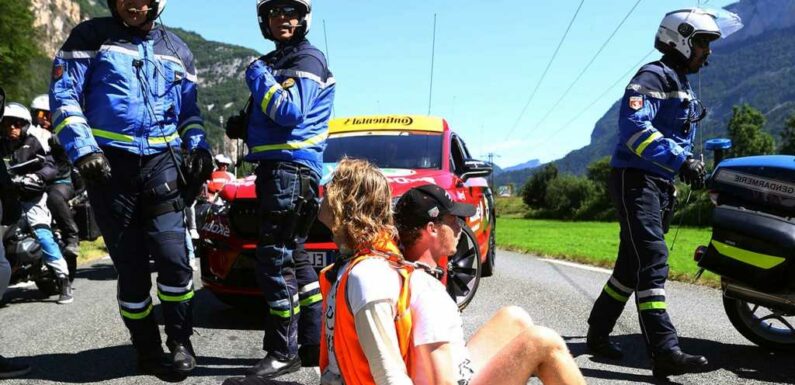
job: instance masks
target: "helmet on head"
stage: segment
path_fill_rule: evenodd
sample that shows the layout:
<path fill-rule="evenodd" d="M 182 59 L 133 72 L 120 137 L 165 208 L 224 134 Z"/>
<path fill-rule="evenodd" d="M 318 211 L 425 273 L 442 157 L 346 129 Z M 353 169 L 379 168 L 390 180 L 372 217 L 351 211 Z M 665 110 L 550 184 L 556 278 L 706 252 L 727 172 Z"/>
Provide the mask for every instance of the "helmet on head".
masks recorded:
<path fill-rule="evenodd" d="M 691 9 L 684 9 L 671 12 L 665 15 L 658 29 L 655 39 L 655 48 L 664 54 L 673 54 L 678 56 L 686 62 L 690 60 L 692 53 L 693 39 L 698 36 L 705 37 L 710 41 L 715 40 L 721 37 L 721 31 L 716 21 L 715 16 L 699 8 L 693 8 Z"/>
<path fill-rule="evenodd" d="M 30 108 L 32 110 L 50 111 L 49 102 L 49 94 L 42 94 L 35 97 L 32 102 Z"/>
<path fill-rule="evenodd" d="M 312 17 L 311 12 L 311 0 L 257 0 L 257 13 L 259 25 L 263 36 L 269 40 L 274 40 L 270 30 L 268 19 L 268 11 L 272 8 L 278 5 L 294 5 L 304 10 L 303 15 L 299 20 L 299 26 L 296 35 L 305 36 L 310 30 Z"/>
<path fill-rule="evenodd" d="M 162 13 L 166 6 L 167 0 L 152 0 L 150 4 L 149 9 L 146 20 L 147 23 L 156 20 Z M 120 20 L 119 16 L 116 9 L 116 5 L 119 0 L 107 0 L 107 4 L 114 18 Z"/>
<path fill-rule="evenodd" d="M 232 164 L 232 160 L 230 158 L 223 154 L 219 154 L 215 156 L 215 161 L 218 165 L 222 165 L 222 164 L 226 165 L 230 165 Z"/>
<path fill-rule="evenodd" d="M 6 104 L 4 114 L 4 119 L 12 118 L 16 118 L 25 121 L 26 125 L 23 127 L 22 132 L 23 136 L 26 135 L 27 130 L 32 122 L 32 118 L 30 112 L 24 105 L 14 102 Z M 0 133 L 0 134 L 5 135 L 5 132 Z"/>

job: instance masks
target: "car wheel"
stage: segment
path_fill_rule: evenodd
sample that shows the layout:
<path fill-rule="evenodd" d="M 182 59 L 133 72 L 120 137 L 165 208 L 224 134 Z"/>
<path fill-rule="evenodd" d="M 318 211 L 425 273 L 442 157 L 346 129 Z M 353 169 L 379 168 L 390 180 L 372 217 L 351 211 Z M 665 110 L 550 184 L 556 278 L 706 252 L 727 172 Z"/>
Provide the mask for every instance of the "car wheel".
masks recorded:
<path fill-rule="evenodd" d="M 458 306 L 459 310 L 463 310 L 473 299 L 479 285 L 482 269 L 481 255 L 474 234 L 468 227 L 464 227 L 458 244 L 456 254 L 449 258 L 447 268 L 447 291 L 456 302 Z"/>
<path fill-rule="evenodd" d="M 493 227 L 489 236 L 488 246 L 488 250 L 485 264 L 483 266 L 481 277 L 489 277 L 493 275 L 494 268 L 495 264 L 496 250 L 495 234 L 495 230 Z"/>

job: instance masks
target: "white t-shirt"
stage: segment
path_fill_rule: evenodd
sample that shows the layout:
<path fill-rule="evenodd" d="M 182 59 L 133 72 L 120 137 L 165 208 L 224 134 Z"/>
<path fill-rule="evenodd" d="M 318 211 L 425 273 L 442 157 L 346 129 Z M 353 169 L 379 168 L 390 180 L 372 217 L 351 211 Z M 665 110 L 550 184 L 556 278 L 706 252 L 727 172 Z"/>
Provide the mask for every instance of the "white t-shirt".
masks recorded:
<path fill-rule="evenodd" d="M 453 368 L 459 379 L 465 381 L 460 383 L 466 384 L 473 374 L 465 343 L 461 317 L 455 303 L 446 291 L 442 283 L 420 269 L 412 273 L 410 306 L 412 314 L 413 342 L 414 346 L 448 341 L 451 345 Z M 362 261 L 352 269 L 348 282 L 347 292 L 348 302 L 354 316 L 369 303 L 387 301 L 395 307 L 399 296 L 401 285 L 401 278 L 389 265 L 386 260 L 373 258 Z M 415 385 L 431 384 L 425 373 L 428 369 L 418 359 L 412 380 Z M 334 312 L 332 305 L 336 296 L 336 286 L 329 295 L 327 316 Z M 326 328 L 327 342 L 332 343 L 333 327 L 327 317 Z M 330 355 L 330 369 L 339 374 L 336 363 Z"/>

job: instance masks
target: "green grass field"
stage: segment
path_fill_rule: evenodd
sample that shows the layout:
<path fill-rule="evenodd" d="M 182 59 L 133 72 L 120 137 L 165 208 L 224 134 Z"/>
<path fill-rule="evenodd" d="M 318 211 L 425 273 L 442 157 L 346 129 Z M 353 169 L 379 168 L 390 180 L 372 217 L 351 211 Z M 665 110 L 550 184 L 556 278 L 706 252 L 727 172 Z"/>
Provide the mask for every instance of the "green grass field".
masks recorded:
<path fill-rule="evenodd" d="M 102 237 L 101 237 L 94 241 L 80 241 L 80 248 L 78 260 L 78 264 L 82 264 L 88 262 L 101 258 L 108 255 L 108 252 Z"/>
<path fill-rule="evenodd" d="M 569 222 L 563 221 L 520 219 L 501 216 L 497 222 L 497 243 L 498 247 L 510 250 L 536 254 L 608 268 L 613 267 L 618 247 L 619 235 L 619 226 L 617 222 Z M 669 257 L 670 271 L 669 277 L 673 279 L 692 282 L 698 269 L 693 259 L 694 250 L 699 245 L 706 245 L 710 239 L 710 228 L 693 228 L 681 227 L 674 248 Z M 699 279 L 700 283 L 712 286 L 719 284 L 717 276 L 706 273 Z M 666 240 L 670 249 L 676 228 L 672 226 Z"/>

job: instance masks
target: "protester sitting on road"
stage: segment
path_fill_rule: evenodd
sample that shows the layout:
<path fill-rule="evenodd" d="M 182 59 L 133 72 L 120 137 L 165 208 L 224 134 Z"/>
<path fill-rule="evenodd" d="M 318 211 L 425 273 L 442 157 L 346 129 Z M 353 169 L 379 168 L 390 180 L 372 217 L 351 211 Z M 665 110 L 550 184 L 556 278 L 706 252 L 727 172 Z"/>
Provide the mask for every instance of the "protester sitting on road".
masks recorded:
<path fill-rule="evenodd" d="M 426 268 L 415 272 L 411 278 L 411 302 L 413 350 L 411 354 L 414 359 L 412 378 L 415 384 L 461 383 L 472 384 L 526 384 L 531 376 L 536 375 L 546 384 L 585 384 L 584 379 L 561 337 L 551 329 L 534 325 L 526 311 L 516 306 L 503 307 L 465 343 L 461 318 L 456 305 L 441 282 L 426 272 L 436 270 L 439 259 L 455 254 L 465 219 L 475 214 L 476 210 L 472 205 L 454 202 L 440 186 L 426 185 L 410 190 L 400 198 L 395 209 L 395 220 L 406 259 Z"/>
<path fill-rule="evenodd" d="M 527 313 L 515 307 L 504 308 L 466 344 L 463 337 L 462 321 L 454 302 L 447 294 L 441 283 L 422 269 L 434 266 L 440 256 L 453 254 L 460 231 L 457 215 L 472 215 L 475 208 L 454 203 L 441 192 L 449 204 L 431 207 L 410 197 L 424 192 L 416 191 L 403 198 L 398 218 L 405 219 L 401 228 L 405 234 L 412 234 L 407 253 L 423 264 L 404 261 L 395 241 L 396 229 L 393 225 L 389 185 L 385 177 L 367 161 L 344 159 L 335 171 L 320 209 L 319 220 L 331 229 L 341 254 L 340 260 L 321 273 L 321 289 L 324 299 L 324 322 L 321 352 L 321 384 L 427 384 L 448 383 L 471 384 L 525 384 L 534 372 L 546 383 L 565 384 L 583 384 L 584 380 L 560 337 L 551 330 L 533 325 Z"/>

